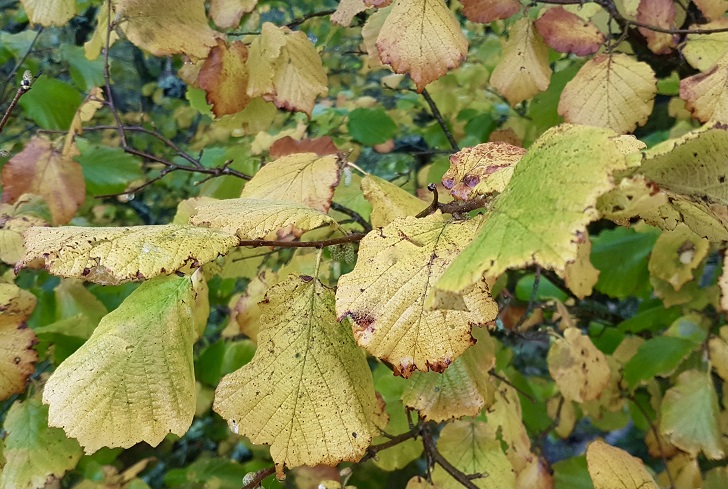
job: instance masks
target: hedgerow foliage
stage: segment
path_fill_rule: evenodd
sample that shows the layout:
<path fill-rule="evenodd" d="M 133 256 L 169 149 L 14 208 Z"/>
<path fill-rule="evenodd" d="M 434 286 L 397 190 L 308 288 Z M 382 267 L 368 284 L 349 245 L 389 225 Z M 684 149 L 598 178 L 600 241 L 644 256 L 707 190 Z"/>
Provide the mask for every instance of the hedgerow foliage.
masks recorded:
<path fill-rule="evenodd" d="M 728 355 L 728 264 L 724 260 L 728 231 L 728 6 L 723 0 L 557 0 L 529 3 L 516 0 L 356 0 L 297 2 L 238 0 L 25 0 L 3 7 L 0 58 L 5 75 L 0 142 L 3 149 L 0 258 L 5 264 L 0 290 L 0 488 L 288 487 L 527 488 L 716 488 L 728 486 L 726 458 Z"/>

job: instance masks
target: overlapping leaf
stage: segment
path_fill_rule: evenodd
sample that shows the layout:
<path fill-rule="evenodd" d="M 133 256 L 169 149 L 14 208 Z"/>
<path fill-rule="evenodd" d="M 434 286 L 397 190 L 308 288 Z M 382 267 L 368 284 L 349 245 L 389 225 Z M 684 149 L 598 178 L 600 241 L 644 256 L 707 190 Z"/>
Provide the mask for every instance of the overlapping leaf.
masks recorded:
<path fill-rule="evenodd" d="M 685 284 L 693 279 L 693 272 L 707 255 L 709 250 L 709 241 L 696 235 L 686 224 L 680 223 L 674 230 L 665 232 L 658 237 L 650 257 L 649 266 L 650 274 L 654 277 L 667 282 L 677 291 Z"/>
<path fill-rule="evenodd" d="M 356 15 L 368 8 L 365 4 L 363 0 L 341 0 L 335 12 L 330 17 L 332 23 L 344 26 L 349 26 Z"/>
<path fill-rule="evenodd" d="M 279 474 L 283 474 L 283 468 L 318 464 L 335 465 L 342 461 L 359 461 L 377 430 L 373 424 L 376 402 L 371 374 L 364 353 L 357 348 L 348 327 L 338 323 L 335 316 L 333 291 L 323 286 L 318 280 L 308 276 L 291 276 L 288 280 L 272 288 L 262 304 L 261 330 L 258 336 L 258 349 L 252 361 L 241 369 L 223 378 L 217 388 L 214 409 L 226 419 L 235 432 L 248 437 L 255 443 L 265 443 L 271 445 L 271 454 Z"/>
<path fill-rule="evenodd" d="M 565 399 L 581 402 L 597 399 L 609 382 L 610 374 L 610 368 L 603 353 L 597 349 L 589 338 L 576 328 L 569 328 L 564 331 L 564 338 L 556 340 L 551 346 L 547 359 L 550 373 Z"/>
<path fill-rule="evenodd" d="M 70 227 L 51 228 L 34 227 L 25 232 L 26 253 L 16 267 L 45 268 L 53 274 L 64 277 L 72 277 L 107 285 L 147 279 L 160 275 L 167 275 L 189 267 L 198 267 L 224 254 L 239 243 L 239 239 L 233 235 L 209 229 L 171 224 L 169 225 L 108 228 Z"/>
<path fill-rule="evenodd" d="M 613 447 L 602 441 L 598 440 L 591 443 L 588 448 L 586 455 L 589 473 L 595 489 L 659 489 L 640 459 L 632 456 L 620 448 Z"/>
<path fill-rule="evenodd" d="M 471 326 L 484 324 L 496 318 L 497 308 L 484 281 L 479 281 L 467 294 L 446 297 L 436 310 L 426 307 L 425 300 L 432 287 L 454 258 L 472 238 L 478 225 L 478 220 L 455 222 L 438 214 L 421 219 L 409 217 L 398 219 L 380 230 L 368 234 L 361 243 L 357 264 L 352 272 L 340 277 L 337 290 L 337 313 L 340 318 L 350 316 L 354 323 L 354 333 L 358 344 L 374 355 L 391 364 L 396 374 L 407 377 L 416 370 L 442 372 L 472 344 Z"/>
<path fill-rule="evenodd" d="M 586 225 L 598 217 L 595 205 L 598 197 L 615 186 L 610 176 L 614 171 L 625 168 L 625 162 L 611 131 L 583 126 L 562 125 L 548 131 L 537 140 L 517 165 L 507 188 L 494 201 L 491 213 L 479 230 L 475 239 L 455 260 L 436 285 L 437 293 L 446 292 L 453 293 L 465 290 L 485 275 L 495 277 L 507 269 L 536 263 L 563 274 L 565 265 L 576 260 L 579 243 L 585 239 Z"/>
<path fill-rule="evenodd" d="M 361 188 L 364 195 L 370 203 L 372 207 L 371 216 L 371 224 L 376 227 L 382 227 L 387 225 L 399 218 L 409 216 L 414 216 L 421 212 L 427 207 L 427 203 L 399 187 L 374 175 L 366 175 L 361 182 Z"/>
<path fill-rule="evenodd" d="M 646 63 L 640 62 L 625 54 L 603 55 L 596 56 L 585 63 L 574 78 L 567 84 L 562 92 L 557 112 L 568 122 L 610 128 L 619 133 L 631 132 L 639 125 L 644 125 L 652 111 L 655 97 L 657 92 L 656 81 L 653 71 Z"/>
<path fill-rule="evenodd" d="M 496 20 L 509 18 L 521 9 L 521 4 L 516 0 L 462 0 L 463 14 L 470 20 L 474 22 L 489 23 Z"/>
<path fill-rule="evenodd" d="M 688 35 L 684 46 L 681 51 L 687 62 L 693 67 L 703 72 L 707 70 L 717 63 L 725 54 L 728 49 L 728 32 L 715 32 L 708 34 L 694 34 Z M 723 29 L 728 27 L 728 19 L 721 18 L 709 23 L 689 26 L 692 29 Z"/>
<path fill-rule="evenodd" d="M 548 48 L 530 20 L 524 17 L 515 23 L 509 31 L 509 38 L 503 46 L 502 58 L 491 75 L 490 84 L 497 90 L 513 105 L 532 97 L 548 88 L 552 72 L 548 57 Z"/>
<path fill-rule="evenodd" d="M 39 24 L 44 27 L 53 26 L 64 26 L 76 13 L 76 2 L 73 0 L 22 0 L 21 2 L 31 24 Z"/>
<path fill-rule="evenodd" d="M 637 14 L 637 21 L 652 26 L 667 30 L 675 28 L 676 5 L 673 0 L 641 0 L 638 7 Z M 638 27 L 639 32 L 647 39 L 648 48 L 655 54 L 669 54 L 677 45 L 677 35 L 664 32 L 658 32 L 653 29 L 649 29 L 644 27 Z"/>
<path fill-rule="evenodd" d="M 577 15 L 566 10 L 562 7 L 556 7 L 547 10 L 535 23 L 535 27 L 546 43 L 555 50 L 565 53 L 573 53 L 580 56 L 584 56 L 596 53 L 605 41 L 605 36 L 593 22 L 583 19 Z"/>
<path fill-rule="evenodd" d="M 209 5 L 209 14 L 216 26 L 222 29 L 236 28 L 239 24 L 243 15 L 253 11 L 259 0 L 210 0 Z"/>
<path fill-rule="evenodd" d="M 523 423 L 523 413 L 518 394 L 515 389 L 502 382 L 496 391 L 494 404 L 485 411 L 488 425 L 493 432 L 498 434 L 499 439 L 504 445 L 506 455 L 517 473 L 521 472 L 536 458 L 530 451 L 531 445 L 529 436 Z"/>
<path fill-rule="evenodd" d="M 728 4 L 721 0 L 693 0 L 693 2 L 698 8 L 707 20 L 712 21 L 721 18 L 728 8 Z"/>
<path fill-rule="evenodd" d="M 88 454 L 102 447 L 129 447 L 141 441 L 157 446 L 169 432 L 182 436 L 190 426 L 195 410 L 195 389 L 192 348 L 201 320 L 197 312 L 207 310 L 207 294 L 197 290 L 189 277 L 161 277 L 144 283 L 127 297 L 119 307 L 104 317 L 88 341 L 58 367 L 47 383 L 43 395 L 43 402 L 49 405 L 49 425 L 63 428 L 68 436 L 76 438 Z"/>
<path fill-rule="evenodd" d="M 14 204 L 0 204 L 0 260 L 10 265 L 14 265 L 26 253 L 23 244 L 23 233 L 32 226 L 43 226 L 48 225 L 52 218 L 45 202 L 42 198 L 29 194 L 21 196 Z"/>
<path fill-rule="evenodd" d="M 468 43 L 460 27 L 460 23 L 443 0 L 395 0 L 391 10 L 382 27 L 377 38 L 376 45 L 382 62 L 390 65 L 395 72 L 409 74 L 420 92 L 431 82 L 439 78 L 460 64 L 467 54 Z"/>
<path fill-rule="evenodd" d="M 227 114 L 232 114 L 242 111 L 251 101 L 246 92 L 248 83 L 248 75 L 246 62 L 248 57 L 248 49 L 241 41 L 234 41 L 229 44 L 219 39 L 217 45 L 213 47 L 201 67 L 198 78 L 200 88 L 204 89 L 207 93 L 206 99 L 208 103 L 212 105 L 212 111 L 218 117 Z"/>
<path fill-rule="evenodd" d="M 693 117 L 703 122 L 713 121 L 717 122 L 728 123 L 728 56 L 724 55 L 710 68 L 703 72 L 684 79 L 680 81 L 680 96 L 686 103 L 685 108 L 691 112 Z"/>
<path fill-rule="evenodd" d="M 26 327 L 25 322 L 30 316 L 36 304 L 36 299 L 34 295 L 10 283 L 0 283 L 0 401 L 16 393 L 21 393 L 25 390 L 27 378 L 34 372 L 38 354 L 33 348 L 37 341 L 34 332 Z"/>

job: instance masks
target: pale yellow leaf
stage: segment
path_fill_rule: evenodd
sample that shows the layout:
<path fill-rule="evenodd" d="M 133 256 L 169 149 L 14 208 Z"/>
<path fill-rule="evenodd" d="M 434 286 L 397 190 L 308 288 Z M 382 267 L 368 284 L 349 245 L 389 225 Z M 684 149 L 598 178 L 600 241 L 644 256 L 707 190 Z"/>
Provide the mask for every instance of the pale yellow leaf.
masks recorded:
<path fill-rule="evenodd" d="M 444 75 L 451 69 L 458 67 L 467 54 L 468 43 L 461 29 L 459 21 L 449 9 L 443 0 L 394 0 L 390 14 L 386 18 L 377 38 L 376 45 L 382 62 L 390 65 L 395 73 L 408 73 L 418 89 L 421 93 L 428 84 Z"/>
<path fill-rule="evenodd" d="M 601 55 L 596 56 L 583 65 L 575 77 L 567 84 L 562 92 L 557 112 L 568 122 L 609 128 L 619 133 L 631 132 L 639 125 L 644 125 L 652 110 L 657 89 L 655 76 L 649 65 L 625 54 Z"/>
<path fill-rule="evenodd" d="M 548 88 L 552 72 L 549 62 L 548 53 L 548 48 L 530 20 L 526 18 L 521 18 L 509 29 L 509 39 L 503 43 L 501 59 L 491 75 L 490 84 L 507 99 L 511 105 L 515 105 L 534 96 Z"/>
<path fill-rule="evenodd" d="M 76 0 L 20 0 L 31 24 L 39 24 L 44 27 L 53 26 L 64 26 L 76 13 Z"/>
<path fill-rule="evenodd" d="M 552 474 L 553 471 L 549 465 L 543 458 L 538 458 L 534 457 L 527 466 L 518 472 L 516 482 L 515 489 L 554 489 L 554 478 Z"/>
<path fill-rule="evenodd" d="M 67 435 L 77 439 L 88 454 L 104 446 L 127 448 L 143 440 L 156 447 L 170 432 L 182 436 L 190 426 L 195 410 L 195 389 L 192 346 L 196 337 L 195 314 L 198 300 L 207 301 L 207 297 L 197 297 L 189 277 L 161 277 L 144 283 L 127 297 L 119 307 L 104 317 L 88 341 L 62 363 L 50 377 L 44 390 L 43 402 L 49 405 L 49 425 L 63 428 Z"/>
<path fill-rule="evenodd" d="M 565 399 L 575 401 L 580 403 L 598 398 L 609 382 L 611 372 L 604 354 L 595 347 L 591 340 L 576 328 L 569 328 L 564 331 L 564 338 L 556 340 L 551 346 L 547 360 L 550 372 Z"/>
<path fill-rule="evenodd" d="M 654 245 L 649 261 L 648 266 L 651 276 L 667 282 L 678 292 L 685 284 L 693 279 L 693 272 L 702 262 L 709 252 L 710 244 L 708 240 L 697 235 L 684 223 L 679 223 L 674 230 L 661 233 Z"/>
<path fill-rule="evenodd" d="M 165 56 L 182 53 L 194 58 L 206 58 L 211 47 L 217 44 L 215 32 L 209 27 L 203 0 L 118 0 L 116 7 L 117 17 L 121 19 L 120 27 L 132 43 L 156 56 Z"/>
<path fill-rule="evenodd" d="M 439 487 L 429 483 L 425 478 L 419 476 L 415 476 L 409 480 L 405 489 L 440 489 Z"/>
<path fill-rule="evenodd" d="M 43 226 L 48 225 L 51 219 L 50 212 L 45 202 L 41 197 L 30 194 L 24 194 L 13 204 L 0 204 L 0 260 L 9 265 L 15 265 L 25 253 L 23 242 L 23 233 L 32 226 Z"/>
<path fill-rule="evenodd" d="M 363 48 L 367 55 L 367 64 L 370 69 L 374 69 L 383 67 L 379 52 L 377 48 L 377 38 L 392 8 L 393 7 L 389 6 L 384 8 L 379 9 L 369 16 L 361 32 L 363 43 Z"/>
<path fill-rule="evenodd" d="M 75 227 L 45 228 L 41 227 L 30 228 L 25 234 L 26 254 L 16 267 L 45 268 L 53 274 L 64 277 L 73 277 L 108 285 L 131 281 L 145 280 L 160 275 L 166 275 L 190 268 L 196 268 L 226 253 L 239 242 L 238 238 L 230 234 L 208 229 L 170 224 L 169 225 L 103 228 Z"/>
<path fill-rule="evenodd" d="M 227 420 L 234 432 L 248 437 L 252 442 L 269 444 L 278 473 L 282 475 L 284 467 L 292 468 L 302 465 L 336 465 L 342 461 L 358 461 L 364 454 L 376 431 L 373 421 L 376 403 L 372 378 L 364 353 L 356 345 L 348 327 L 337 322 L 334 307 L 334 293 L 310 276 L 292 277 L 272 288 L 261 305 L 261 330 L 258 336 L 258 348 L 252 361 L 237 371 L 224 377 L 216 390 L 214 409 Z"/>
<path fill-rule="evenodd" d="M 35 296 L 11 283 L 0 283 L 0 401 L 14 394 L 25 392 L 27 378 L 34 373 L 38 355 L 33 347 L 37 341 L 36 336 L 33 331 L 26 326 L 25 322 L 30 316 L 36 304 Z"/>
<path fill-rule="evenodd" d="M 340 0 L 337 8 L 330 18 L 331 22 L 343 26 L 349 26 L 356 15 L 366 10 L 368 7 L 363 0 Z"/>
<path fill-rule="evenodd" d="M 101 52 L 106 46 L 109 20 L 114 20 L 114 13 L 111 14 L 111 19 L 109 19 L 109 2 L 106 1 L 101 3 L 96 16 L 96 20 L 97 24 L 95 29 L 89 40 L 84 43 L 84 51 L 87 59 L 92 60 L 97 59 Z M 115 29 L 109 33 L 108 41 L 109 47 L 113 45 L 119 36 Z"/>
<path fill-rule="evenodd" d="M 590 295 L 595 284 L 597 283 L 600 272 L 594 267 L 590 261 L 590 257 L 592 246 L 587 235 L 583 242 L 578 245 L 576 259 L 566 265 L 563 277 L 568 288 L 573 292 L 576 297 L 582 299 Z"/>
<path fill-rule="evenodd" d="M 393 366 L 395 374 L 407 377 L 416 370 L 442 372 L 473 343 L 471 328 L 494 320 L 497 313 L 497 306 L 490 296 L 487 284 L 482 280 L 467 293 L 456 297 L 436 311 L 425 306 L 425 299 L 434 284 L 454 258 L 472 238 L 480 220 L 452 221 L 440 215 L 432 215 L 422 219 L 409 217 L 397 219 L 384 228 L 369 233 L 360 244 L 358 259 L 353 271 L 339 278 L 337 290 L 337 313 L 340 318 L 350 316 L 354 323 L 354 333 L 358 343 L 373 355 L 385 360 Z"/>
<path fill-rule="evenodd" d="M 691 0 L 696 5 L 703 15 L 709 22 L 721 18 L 728 8 L 728 1 L 724 0 Z"/>
<path fill-rule="evenodd" d="M 685 107 L 694 117 L 702 122 L 711 122 L 728 123 L 728 57 L 724 54 L 712 67 L 703 72 L 680 80 L 680 98 L 686 101 Z"/>
<path fill-rule="evenodd" d="M 382 227 L 387 225 L 396 219 L 408 216 L 414 216 L 423 211 L 428 205 L 427 203 L 399 187 L 374 175 L 365 175 L 361 182 L 361 188 L 365 197 L 370 203 L 372 207 L 371 218 L 371 224 L 375 227 Z"/>
<path fill-rule="evenodd" d="M 700 71 L 706 71 L 718 62 L 725 54 L 728 47 L 728 32 L 718 32 L 709 34 L 696 34 L 688 35 L 681 52 L 686 61 L 694 68 Z M 706 24 L 691 25 L 689 29 L 723 29 L 728 27 L 728 18 L 721 18 Z"/>
<path fill-rule="evenodd" d="M 259 0 L 209 0 L 209 15 L 217 27 L 224 29 L 236 28 L 240 23 L 242 16 L 252 11 L 256 6 Z"/>
<path fill-rule="evenodd" d="M 586 454 L 588 469 L 595 489 L 659 489 L 640 459 L 632 456 L 623 450 L 609 445 L 599 439 L 591 443 L 588 448 Z"/>

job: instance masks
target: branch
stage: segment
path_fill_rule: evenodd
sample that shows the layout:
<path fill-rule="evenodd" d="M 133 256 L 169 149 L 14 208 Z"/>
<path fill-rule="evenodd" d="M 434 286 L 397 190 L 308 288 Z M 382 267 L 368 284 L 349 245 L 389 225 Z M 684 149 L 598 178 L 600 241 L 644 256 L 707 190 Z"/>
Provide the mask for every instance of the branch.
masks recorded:
<path fill-rule="evenodd" d="M 376 457 L 379 452 L 398 445 L 410 439 L 413 439 L 420 435 L 421 423 L 419 422 L 413 428 L 406 432 L 396 436 L 387 441 L 380 444 L 370 446 L 367 450 L 367 452 L 359 463 L 362 463 Z"/>
<path fill-rule="evenodd" d="M 486 206 L 488 202 L 488 197 L 482 197 L 466 201 L 454 201 L 447 203 L 439 203 L 439 197 L 437 188 L 434 183 L 429 183 L 427 188 L 433 195 L 433 201 L 428 207 L 414 217 L 421 218 L 431 214 L 438 210 L 445 214 L 460 215 Z"/>
<path fill-rule="evenodd" d="M 348 216 L 352 218 L 352 220 L 361 226 L 367 232 L 371 231 L 372 227 L 370 223 L 365 220 L 360 214 L 353 210 L 341 204 L 335 202 L 331 202 L 331 208 Z"/>
<path fill-rule="evenodd" d="M 427 90 L 423 88 L 422 95 L 426 101 L 433 115 L 437 121 L 446 137 L 451 147 L 455 151 L 459 151 L 459 147 L 448 127 L 439 110 L 434 101 Z"/>
<path fill-rule="evenodd" d="M 318 17 L 321 17 L 333 14 L 337 9 L 330 9 L 327 10 L 309 13 L 286 24 L 287 27 L 292 29 L 311 19 Z"/>
<path fill-rule="evenodd" d="M 539 285 L 541 276 L 541 267 L 537 265 L 536 267 L 533 287 L 527 308 L 512 329 L 515 331 L 519 331 L 521 327 L 526 321 L 528 316 L 532 311 L 534 307 L 536 300 Z"/>
<path fill-rule="evenodd" d="M 21 97 L 31 89 L 34 82 L 34 80 L 31 73 L 29 78 L 27 75 L 31 72 L 27 71 L 26 72 L 23 77 L 21 84 L 16 93 L 5 112 L 0 120 L 0 134 L 3 130 L 12 113 Z"/>
<path fill-rule="evenodd" d="M 361 241 L 368 233 L 355 233 L 342 237 L 316 241 L 292 241 L 270 240 L 243 240 L 239 241 L 238 246 L 253 247 L 261 247 L 298 248 L 322 248 L 330 246 Z"/>
<path fill-rule="evenodd" d="M 487 477 L 487 474 L 478 473 L 474 474 L 465 474 L 454 466 L 443 457 L 437 449 L 427 426 L 423 426 L 421 431 L 424 449 L 429 459 L 441 466 L 447 473 L 462 485 L 469 489 L 479 489 L 471 480 Z"/>
<path fill-rule="evenodd" d="M 253 477 L 250 481 L 243 485 L 241 489 L 254 489 L 258 487 L 263 480 L 269 476 L 274 474 L 276 470 L 275 467 L 269 467 L 255 472 Z"/>
<path fill-rule="evenodd" d="M 31 42 L 28 48 L 22 57 L 18 61 L 9 73 L 6 78 L 0 91 L 0 96 L 2 97 L 0 101 L 4 102 L 5 98 L 5 94 L 8 86 L 15 75 L 22 65 L 27 59 L 44 28 L 40 27 L 37 32 L 35 37 Z"/>

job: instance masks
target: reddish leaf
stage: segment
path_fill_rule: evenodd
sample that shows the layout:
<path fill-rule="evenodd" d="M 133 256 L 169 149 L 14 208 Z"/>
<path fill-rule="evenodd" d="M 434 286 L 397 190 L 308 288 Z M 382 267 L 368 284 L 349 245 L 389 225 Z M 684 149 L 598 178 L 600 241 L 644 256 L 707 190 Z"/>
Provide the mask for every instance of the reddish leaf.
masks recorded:
<path fill-rule="evenodd" d="M 55 149 L 51 141 L 41 137 L 34 137 L 21 152 L 14 156 L 2 169 L 1 181 L 3 186 L 2 203 L 14 203 L 22 194 L 29 193 L 39 195 L 47 202 L 56 225 L 68 223 L 85 199 L 85 183 L 81 165 L 72 159 L 73 154 L 65 154 Z"/>
<path fill-rule="evenodd" d="M 296 140 L 288 136 L 286 136 L 275 141 L 271 146 L 269 151 L 270 157 L 276 159 L 290 154 L 299 153 L 314 153 L 319 156 L 332 155 L 337 154 L 339 150 L 335 145 L 332 139 L 328 136 L 324 136 L 319 138 Z"/>
<path fill-rule="evenodd" d="M 596 25 L 566 10 L 562 6 L 547 10 L 535 23 L 535 27 L 546 43 L 555 50 L 564 53 L 573 53 L 579 56 L 584 56 L 596 53 L 605 40 L 604 34 L 600 31 Z"/>
<path fill-rule="evenodd" d="M 207 92 L 206 99 L 213 107 L 212 112 L 218 117 L 227 114 L 232 114 L 242 111 L 252 99 L 247 95 L 248 77 L 248 72 L 246 64 L 248 57 L 248 48 L 240 41 L 235 41 L 229 44 L 219 39 L 217 46 L 213 47 L 201 68 L 198 77 L 199 86 Z"/>
<path fill-rule="evenodd" d="M 509 18 L 520 10 L 521 4 L 516 0 L 462 0 L 463 10 L 463 14 L 470 20 L 474 22 L 485 23 L 489 23 L 496 20 Z"/>
<path fill-rule="evenodd" d="M 637 12 L 637 21 L 648 25 L 666 29 L 675 28 L 674 24 L 676 12 L 675 4 L 673 0 L 641 0 Z M 648 47 L 654 54 L 669 54 L 677 44 L 677 36 L 672 34 L 659 32 L 642 27 L 638 27 L 638 31 L 644 36 L 648 43 Z"/>

